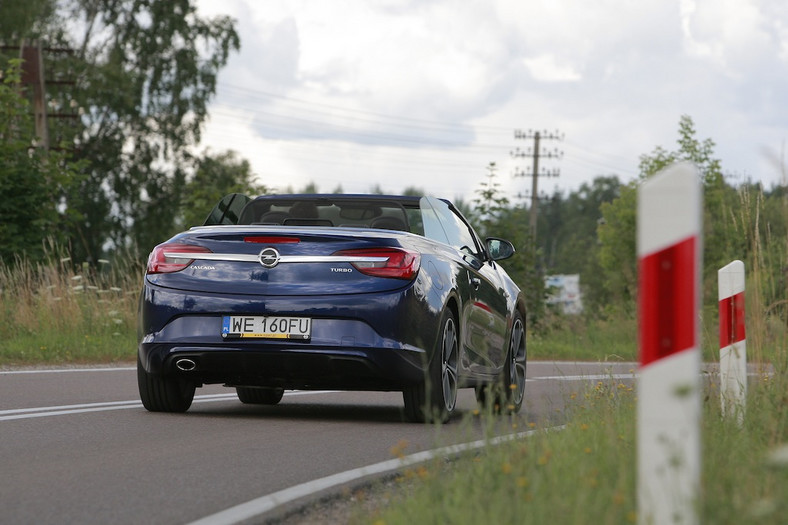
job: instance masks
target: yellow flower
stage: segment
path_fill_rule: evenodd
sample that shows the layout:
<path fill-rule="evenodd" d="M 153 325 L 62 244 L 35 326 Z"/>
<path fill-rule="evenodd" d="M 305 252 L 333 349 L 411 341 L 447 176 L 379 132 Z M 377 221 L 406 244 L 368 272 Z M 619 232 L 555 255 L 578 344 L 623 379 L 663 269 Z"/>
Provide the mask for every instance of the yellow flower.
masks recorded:
<path fill-rule="evenodd" d="M 580 425 L 580 429 L 584 431 L 589 429 L 589 425 L 584 423 Z"/>
<path fill-rule="evenodd" d="M 391 455 L 400 459 L 404 457 L 404 453 L 409 444 L 407 440 L 401 438 L 397 443 L 397 444 L 390 448 Z"/>
<path fill-rule="evenodd" d="M 584 450 L 584 451 L 586 454 L 590 454 L 592 451 L 593 450 L 589 447 L 586 447 Z"/>
<path fill-rule="evenodd" d="M 549 450 L 548 450 L 544 452 L 544 454 L 538 459 L 537 463 L 540 465 L 546 465 L 550 461 L 552 454 L 553 453 Z"/>
<path fill-rule="evenodd" d="M 512 466 L 508 463 L 504 463 L 502 466 L 502 470 L 504 474 L 510 474 L 512 470 Z"/>
<path fill-rule="evenodd" d="M 527 478 L 523 476 L 522 476 L 517 479 L 517 486 L 521 488 L 526 488 L 529 484 L 529 482 Z"/>

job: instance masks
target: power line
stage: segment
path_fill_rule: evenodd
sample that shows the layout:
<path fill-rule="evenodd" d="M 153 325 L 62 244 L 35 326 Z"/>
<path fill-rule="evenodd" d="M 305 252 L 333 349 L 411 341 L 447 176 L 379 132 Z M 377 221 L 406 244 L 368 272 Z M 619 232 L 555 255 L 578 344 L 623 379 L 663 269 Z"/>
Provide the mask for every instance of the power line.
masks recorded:
<path fill-rule="evenodd" d="M 550 151 L 541 149 L 540 140 L 563 140 L 563 135 L 558 131 L 553 132 L 543 131 L 544 132 L 528 130 L 526 133 L 518 129 L 514 133 L 515 140 L 528 140 L 533 139 L 534 143 L 533 147 L 522 151 L 519 147 L 510 153 L 513 158 L 523 158 L 530 157 L 533 161 L 533 165 L 530 172 L 521 172 L 520 176 L 531 176 L 532 180 L 530 217 L 530 230 L 534 241 L 536 238 L 537 214 L 539 198 L 538 187 L 537 181 L 540 176 L 558 177 L 559 173 L 558 169 L 548 170 L 543 167 L 541 172 L 539 168 L 539 159 L 544 158 L 549 159 L 562 157 L 564 153 L 556 149 Z"/>
<path fill-rule="evenodd" d="M 219 87 L 224 87 L 263 98 L 284 101 L 292 104 L 305 106 L 310 113 L 328 113 L 328 112 L 316 110 L 316 107 L 329 109 L 353 115 L 358 114 L 372 116 L 391 121 L 401 126 L 431 127 L 442 128 L 472 127 L 478 130 L 485 130 L 508 135 L 512 131 L 508 128 L 495 126 L 471 125 L 457 122 L 439 121 L 413 118 L 387 114 L 307 100 L 267 92 L 223 83 L 219 83 Z M 360 117 L 354 116 L 350 118 L 358 119 Z"/>

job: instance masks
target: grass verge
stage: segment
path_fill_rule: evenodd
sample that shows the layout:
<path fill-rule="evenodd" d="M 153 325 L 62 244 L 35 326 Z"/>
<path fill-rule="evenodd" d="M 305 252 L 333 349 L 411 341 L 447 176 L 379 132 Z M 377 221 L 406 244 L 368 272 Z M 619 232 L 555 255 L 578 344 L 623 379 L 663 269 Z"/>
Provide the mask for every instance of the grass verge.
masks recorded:
<path fill-rule="evenodd" d="M 399 478 L 403 488 L 385 508 L 357 510 L 350 521 L 357 524 L 464 524 L 491 523 L 620 524 L 637 522 L 636 487 L 636 395 L 632 387 L 612 380 L 600 382 L 587 390 L 569 393 L 574 402 L 569 424 L 561 431 L 542 431 L 531 437 L 488 448 L 450 463 L 440 460 L 406 471 Z M 788 509 L 788 466 L 772 457 L 780 444 L 788 441 L 786 410 L 788 383 L 784 373 L 772 376 L 762 376 L 752 385 L 745 423 L 740 429 L 734 422 L 722 418 L 715 389 L 711 387 L 705 400 L 702 422 L 703 447 L 702 498 L 699 503 L 702 522 L 737 525 L 743 523 L 774 524 L 783 523 Z"/>
<path fill-rule="evenodd" d="M 129 361 L 134 359 L 136 348 L 136 307 L 139 290 L 140 271 L 132 266 L 114 267 L 107 261 L 101 261 L 97 268 L 84 265 L 73 268 L 68 257 L 53 257 L 49 261 L 37 264 L 21 261 L 9 266 L 0 266 L 0 307 L 4 322 L 0 326 L 0 365 L 50 364 Z"/>

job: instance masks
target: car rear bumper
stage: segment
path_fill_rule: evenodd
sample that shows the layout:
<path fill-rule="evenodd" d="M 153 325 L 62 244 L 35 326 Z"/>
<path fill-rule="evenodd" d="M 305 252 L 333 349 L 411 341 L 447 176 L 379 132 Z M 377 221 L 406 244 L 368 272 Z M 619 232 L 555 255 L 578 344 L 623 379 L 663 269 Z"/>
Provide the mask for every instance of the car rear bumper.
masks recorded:
<path fill-rule="evenodd" d="M 273 347 L 269 345 L 197 345 L 142 343 L 139 347 L 140 363 L 150 374 L 182 377 L 199 385 L 219 383 L 234 386 L 263 386 L 302 389 L 376 390 L 381 391 L 400 390 L 424 378 L 425 352 L 414 348 L 331 348 L 310 346 L 306 347 Z"/>
<path fill-rule="evenodd" d="M 398 390 L 423 380 L 438 334 L 437 307 L 427 304 L 425 295 L 412 287 L 382 294 L 359 294 L 351 296 L 267 297 L 252 298 L 228 295 L 185 293 L 148 284 L 143 291 L 140 304 L 139 351 L 140 362 L 149 374 L 185 377 L 199 385 L 222 383 L 239 386 L 272 386 L 297 389 Z M 236 339 L 222 337 L 222 315 L 281 315 L 311 318 L 311 336 L 308 341 L 252 338 Z M 175 365 L 181 358 L 195 362 L 192 370 L 184 370 Z"/>

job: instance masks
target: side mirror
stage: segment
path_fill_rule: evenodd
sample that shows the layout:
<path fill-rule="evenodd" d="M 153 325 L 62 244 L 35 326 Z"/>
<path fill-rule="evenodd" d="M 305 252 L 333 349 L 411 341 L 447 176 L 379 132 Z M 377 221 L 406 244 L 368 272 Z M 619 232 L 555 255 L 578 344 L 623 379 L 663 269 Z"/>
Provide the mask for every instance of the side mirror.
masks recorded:
<path fill-rule="evenodd" d="M 510 257 L 515 253 L 515 249 L 512 243 L 503 239 L 490 237 L 485 240 L 487 251 L 491 259 L 495 261 L 502 260 Z"/>
<path fill-rule="evenodd" d="M 234 225 L 238 223 L 241 211 L 247 203 L 253 200 L 244 194 L 233 193 L 229 194 L 222 198 L 209 214 L 204 223 L 205 226 L 216 225 Z"/>

